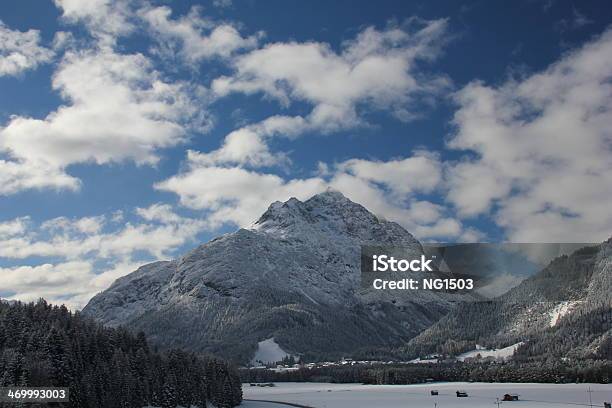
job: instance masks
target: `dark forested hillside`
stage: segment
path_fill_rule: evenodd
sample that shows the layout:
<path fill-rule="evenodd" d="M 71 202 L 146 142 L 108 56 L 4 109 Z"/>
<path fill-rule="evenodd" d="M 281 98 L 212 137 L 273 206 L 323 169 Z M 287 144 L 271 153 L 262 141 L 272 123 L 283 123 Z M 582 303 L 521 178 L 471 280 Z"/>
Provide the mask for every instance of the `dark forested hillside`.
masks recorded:
<path fill-rule="evenodd" d="M 219 407 L 232 407 L 241 403 L 241 385 L 236 371 L 221 360 L 203 357 L 180 351 L 169 351 L 162 354 L 150 349 L 143 334 L 134 335 L 122 328 L 106 328 L 78 314 L 73 314 L 64 307 L 52 306 L 43 300 L 30 304 L 0 302 L 0 386 L 58 386 L 70 388 L 70 407 L 85 407 L 98 408 L 158 406 L 162 407 L 189 406 L 195 405 L 203 408 L 208 400 Z"/>
<path fill-rule="evenodd" d="M 516 352 L 515 359 L 519 361 L 543 362 L 548 359 L 569 361 L 592 360 L 610 360 L 612 356 L 612 249 L 612 239 L 599 245 L 580 249 L 569 256 L 562 256 L 554 260 L 545 268 L 505 294 L 489 301 L 462 304 L 431 327 L 409 342 L 404 350 L 408 356 L 422 356 L 432 353 L 437 353 L 450 356 L 475 348 L 476 344 L 497 348 L 523 342 Z"/>

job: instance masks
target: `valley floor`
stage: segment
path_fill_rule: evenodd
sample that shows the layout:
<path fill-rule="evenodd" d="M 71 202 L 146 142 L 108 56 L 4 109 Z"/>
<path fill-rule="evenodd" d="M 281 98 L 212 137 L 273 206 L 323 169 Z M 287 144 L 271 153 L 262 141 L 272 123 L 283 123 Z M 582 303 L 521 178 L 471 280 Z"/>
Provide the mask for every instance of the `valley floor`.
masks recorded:
<path fill-rule="evenodd" d="M 248 384 L 243 384 L 244 400 L 257 400 L 276 401 L 318 408 L 425 408 L 429 407 L 446 408 L 464 407 L 474 408 L 495 407 L 496 397 L 501 399 L 504 394 L 520 394 L 520 401 L 502 402 L 502 406 L 521 408 L 561 408 L 585 406 L 589 407 L 589 395 L 587 391 L 590 386 L 593 407 L 603 407 L 604 401 L 612 402 L 612 384 L 530 384 L 508 383 L 440 383 L 405 385 L 372 385 L 316 383 L 276 383 L 274 388 L 252 387 Z M 246 401 L 240 406 L 247 408 L 285 408 L 291 406 L 266 402 Z M 456 390 L 464 390 L 470 395 L 466 398 L 457 398 L 455 394 Z M 439 390 L 439 396 L 430 396 L 430 390 Z"/>

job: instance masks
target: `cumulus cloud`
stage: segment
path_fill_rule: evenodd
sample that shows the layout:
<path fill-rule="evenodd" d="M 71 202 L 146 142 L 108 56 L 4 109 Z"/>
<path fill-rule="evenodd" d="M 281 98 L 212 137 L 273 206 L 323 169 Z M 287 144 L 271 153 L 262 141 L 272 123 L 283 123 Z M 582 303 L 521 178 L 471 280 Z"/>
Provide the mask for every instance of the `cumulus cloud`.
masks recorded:
<path fill-rule="evenodd" d="M 25 32 L 10 29 L 0 20 L 0 77 L 5 76 L 15 76 L 27 70 L 34 69 L 40 65 L 48 62 L 52 59 L 54 54 L 51 50 L 40 45 L 40 31 L 32 29 Z"/>
<path fill-rule="evenodd" d="M 83 23 L 91 35 L 102 44 L 107 45 L 114 45 L 118 37 L 129 34 L 135 29 L 136 25 L 134 21 L 132 6 L 135 3 L 128 0 L 90 0 L 86 1 L 76 0 L 54 0 L 55 6 L 62 10 L 62 17 L 64 21 L 72 24 Z"/>
<path fill-rule="evenodd" d="M 416 189 L 425 192 L 431 192 L 434 188 L 438 186 L 442 178 L 441 164 L 438 157 L 425 152 L 418 152 L 415 156 L 402 159 L 379 162 L 360 159 L 352 159 L 340 164 L 339 169 L 352 174 L 362 179 L 373 182 L 383 184 L 392 191 L 400 196 L 409 194 Z"/>
<path fill-rule="evenodd" d="M 142 264 L 127 262 L 118 262 L 101 271 L 96 271 L 96 267 L 91 261 L 85 260 L 53 263 L 48 263 L 32 266 L 20 266 L 8 268 L 0 268 L 0 275 L 3 281 L 3 290 L 10 292 L 9 298 L 26 302 L 35 301 L 42 297 L 56 304 L 63 304 L 74 310 L 80 309 L 90 300 L 92 296 L 109 287 L 115 280 L 136 270 Z"/>
<path fill-rule="evenodd" d="M 74 220 L 67 217 L 58 217 L 46 221 L 41 224 L 41 229 L 53 232 L 68 232 L 73 233 L 94 234 L 99 232 L 103 228 L 105 221 L 105 216 L 95 216 L 93 217 L 85 217 Z"/>
<path fill-rule="evenodd" d="M 171 257 L 175 250 L 185 244 L 194 241 L 199 233 L 209 228 L 210 223 L 204 219 L 184 217 L 176 213 L 168 204 L 155 204 L 148 207 L 135 209 L 136 220 L 132 222 L 121 222 L 113 215 L 76 218 L 61 217 L 50 219 L 38 224 L 26 217 L 0 222 L 0 258 L 36 263 L 38 259 L 43 259 L 42 263 L 0 269 L 2 280 L 2 291 L 10 293 L 11 299 L 32 300 L 42 296 L 51 301 L 62 302 L 76 308 L 82 307 L 95 293 L 106 288 L 117 278 L 131 272 L 143 263 Z"/>
<path fill-rule="evenodd" d="M 290 161 L 287 155 L 281 152 L 271 152 L 268 145 L 268 140 L 273 136 L 293 137 L 302 133 L 310 126 L 303 118 L 278 115 L 268 118 L 258 123 L 245 126 L 233 131 L 226 136 L 220 148 L 208 153 L 188 152 L 189 162 L 196 162 L 201 165 L 238 165 L 256 167 L 288 164 Z"/>
<path fill-rule="evenodd" d="M 68 295 L 75 291 L 80 292 L 83 286 L 91 276 L 92 272 L 92 266 L 89 262 L 81 261 L 67 262 L 54 265 L 49 263 L 36 266 L 22 266 L 11 268 L 0 268 L 0 276 L 2 276 L 3 290 L 15 293 L 15 298 L 25 301 L 33 301 L 41 297 L 49 299 L 54 299 Z"/>
<path fill-rule="evenodd" d="M 203 60 L 216 57 L 223 58 L 228 58 L 237 51 L 253 48 L 257 45 L 260 34 L 244 38 L 233 25 L 226 23 L 218 24 L 201 16 L 201 7 L 192 7 L 187 15 L 175 19 L 171 18 L 172 10 L 166 6 L 152 7 L 141 9 L 139 14 L 148 24 L 159 44 L 158 52 L 164 55 L 178 55 L 190 64 L 196 64 Z"/>
<path fill-rule="evenodd" d="M 417 68 L 419 62 L 431 60 L 439 54 L 446 30 L 446 20 L 422 21 L 413 20 L 404 27 L 391 27 L 381 31 L 371 27 L 360 32 L 356 38 L 343 44 L 341 52 L 335 52 L 328 44 L 315 42 L 297 43 L 274 43 L 237 57 L 234 64 L 235 72 L 232 76 L 217 78 L 212 85 L 214 91 L 219 95 L 237 92 L 249 94 L 260 93 L 279 101 L 285 106 L 294 101 L 305 101 L 314 107 L 308 119 L 316 128 L 332 130 L 340 127 L 353 126 L 359 123 L 358 107 L 366 106 L 371 109 L 390 109 L 400 118 L 409 119 L 416 113 L 410 110 L 415 100 L 422 101 L 448 87 L 449 83 L 447 77 L 422 74 Z"/>
<path fill-rule="evenodd" d="M 47 187 L 77 189 L 79 182 L 65 172 L 66 167 L 76 163 L 93 162 L 99 164 L 131 160 L 139 164 L 155 164 L 158 159 L 157 150 L 184 142 L 189 128 L 205 131 L 210 127 L 210 119 L 194 102 L 204 98 L 202 89 L 180 82 L 165 82 L 146 57 L 140 54 L 119 54 L 109 48 L 67 52 L 54 75 L 52 85 L 67 102 L 42 119 L 14 115 L 0 132 L 0 150 L 8 156 L 9 160 L 0 161 L 0 178 L 5 181 L 0 188 L 0 193 L 8 194 L 25 189 Z"/>
<path fill-rule="evenodd" d="M 67 174 L 61 169 L 43 162 L 32 162 L 21 160 L 0 160 L 0 195 L 10 195 L 25 190 L 33 189 L 52 188 L 59 190 L 75 190 L 79 188 L 80 184 L 79 180 Z"/>
<path fill-rule="evenodd" d="M 612 194 L 612 83 L 612 31 L 608 30 L 599 37 L 579 49 L 567 54 L 542 72 L 495 87 L 477 81 L 469 84 L 457 93 L 456 100 L 459 107 L 454 117 L 457 130 L 449 142 L 449 147 L 468 151 L 473 154 L 449 168 L 449 198 L 464 217 L 490 213 L 500 226 L 506 229 L 509 240 L 521 242 L 555 242 L 598 241 L 608 238 L 612 229 L 612 215 L 609 210 Z"/>
<path fill-rule="evenodd" d="M 121 36 L 130 34 L 139 23 L 135 9 L 137 3 L 121 0 L 97 0 L 91 1 L 55 0 L 64 20 L 73 24 L 82 24 L 96 41 L 82 41 L 69 32 L 57 32 L 53 43 L 56 51 L 64 53 L 52 78 L 52 87 L 64 100 L 63 104 L 43 118 L 37 118 L 15 115 L 0 129 L 0 195 L 13 194 L 24 190 L 50 188 L 58 190 L 78 190 L 81 181 L 70 175 L 67 168 L 71 165 L 81 163 L 105 164 L 130 160 L 140 165 L 154 165 L 159 159 L 158 150 L 185 142 L 190 131 L 205 133 L 212 127 L 212 118 L 205 108 L 209 99 L 204 87 L 183 81 L 170 81 L 154 67 L 150 59 L 141 53 L 125 54 L 115 51 L 116 40 Z M 24 33 L 9 30 L 0 22 L 0 75 L 15 73 L 51 59 L 53 52 L 39 46 L 39 33 L 35 29 Z"/>
<path fill-rule="evenodd" d="M 11 220 L 0 222 L 0 239 L 4 238 L 11 237 L 21 234 L 26 231 L 28 220 L 29 222 L 29 217 L 22 217 Z"/>
<path fill-rule="evenodd" d="M 107 231 L 102 231 L 107 222 L 107 217 L 101 216 L 74 219 L 65 217 L 60 217 L 45 221 L 38 226 L 32 226 L 18 234 L 0 235 L 0 258 L 25 259 L 31 257 L 60 257 L 73 260 L 89 256 L 106 259 L 129 256 L 137 252 L 147 253 L 156 258 L 165 258 L 171 256 L 171 251 L 187 242 L 209 225 L 205 220 L 183 217 L 173 212 L 168 204 L 157 204 L 150 207 L 137 209 L 136 213 L 142 220 L 137 223 L 124 223 Z M 23 218 L 1 224 L 0 232 L 18 222 L 25 222 Z"/>
<path fill-rule="evenodd" d="M 76 38 L 71 32 L 65 31 L 59 31 L 54 34 L 52 43 L 52 47 L 54 51 L 59 52 L 71 48 L 76 48 L 79 42 Z"/>

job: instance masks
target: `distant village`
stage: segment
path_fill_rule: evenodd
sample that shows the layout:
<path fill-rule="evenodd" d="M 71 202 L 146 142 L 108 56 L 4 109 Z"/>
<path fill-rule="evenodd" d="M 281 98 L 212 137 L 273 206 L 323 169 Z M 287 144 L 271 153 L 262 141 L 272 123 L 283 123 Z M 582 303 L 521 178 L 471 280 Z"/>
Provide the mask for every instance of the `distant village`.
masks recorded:
<path fill-rule="evenodd" d="M 373 360 L 356 360 L 349 358 L 344 358 L 339 361 L 312 362 L 308 363 L 296 363 L 293 358 L 287 358 L 281 362 L 269 363 L 258 361 L 250 367 L 241 367 L 242 369 L 259 370 L 267 370 L 278 373 L 282 373 L 296 371 L 300 369 L 314 369 L 331 367 L 352 366 L 366 366 L 423 364 L 454 363 L 458 361 L 468 363 L 472 362 L 487 363 L 500 363 L 505 361 L 510 357 L 505 353 L 501 353 L 490 355 L 492 351 L 477 346 L 477 350 L 451 358 L 436 354 L 428 355 L 423 358 L 419 358 L 408 361 L 397 361 L 391 360 L 387 361 Z"/>

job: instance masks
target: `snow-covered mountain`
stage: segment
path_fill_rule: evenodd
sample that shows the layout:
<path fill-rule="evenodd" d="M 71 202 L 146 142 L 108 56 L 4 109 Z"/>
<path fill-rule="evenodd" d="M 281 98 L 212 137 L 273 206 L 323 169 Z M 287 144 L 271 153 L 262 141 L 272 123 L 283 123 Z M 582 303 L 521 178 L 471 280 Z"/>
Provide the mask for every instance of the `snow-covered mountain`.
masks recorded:
<path fill-rule="evenodd" d="M 163 347 L 182 347 L 193 350 L 209 352 L 246 362 L 255 354 L 258 342 L 273 338 L 287 353 L 318 358 L 330 358 L 353 355 L 357 352 L 395 347 L 405 342 L 447 313 L 455 302 L 465 300 L 467 295 L 421 292 L 395 297 L 387 291 L 361 290 L 360 285 L 360 248 L 361 244 L 406 246 L 418 257 L 422 252 L 421 244 L 400 225 L 378 218 L 362 206 L 353 202 L 338 192 L 327 191 L 302 202 L 293 198 L 284 203 L 275 201 L 252 227 L 221 236 L 198 247 L 177 260 L 149 264 L 118 280 L 107 290 L 94 297 L 83 310 L 83 314 L 94 317 L 108 325 L 125 325 L 148 334 L 152 341 Z"/>
<path fill-rule="evenodd" d="M 606 359 L 612 358 L 612 238 L 602 244 L 585 247 L 567 255 L 556 258 L 545 268 L 506 293 L 490 301 L 466 303 L 461 305 L 411 341 L 405 349 L 409 355 L 426 355 L 432 353 L 454 354 L 473 349 L 475 344 L 485 344 L 490 347 L 502 347 L 520 342 L 525 342 L 519 350 L 519 358 L 544 358 L 548 357 L 580 359 L 584 357 Z"/>

